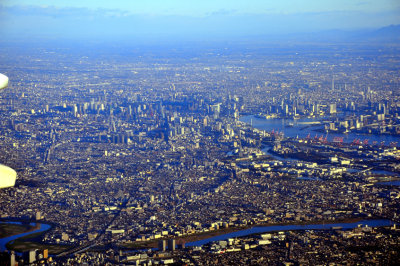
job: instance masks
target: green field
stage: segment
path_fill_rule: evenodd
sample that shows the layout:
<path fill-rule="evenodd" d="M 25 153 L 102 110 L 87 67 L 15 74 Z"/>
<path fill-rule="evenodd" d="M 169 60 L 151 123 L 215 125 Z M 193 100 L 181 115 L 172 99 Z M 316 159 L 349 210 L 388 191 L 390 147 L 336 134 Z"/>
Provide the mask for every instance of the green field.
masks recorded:
<path fill-rule="evenodd" d="M 34 227 L 30 225 L 26 225 L 10 224 L 4 224 L 0 223 L 0 238 L 10 237 L 11 236 L 28 232 L 35 229 L 34 228 Z"/>

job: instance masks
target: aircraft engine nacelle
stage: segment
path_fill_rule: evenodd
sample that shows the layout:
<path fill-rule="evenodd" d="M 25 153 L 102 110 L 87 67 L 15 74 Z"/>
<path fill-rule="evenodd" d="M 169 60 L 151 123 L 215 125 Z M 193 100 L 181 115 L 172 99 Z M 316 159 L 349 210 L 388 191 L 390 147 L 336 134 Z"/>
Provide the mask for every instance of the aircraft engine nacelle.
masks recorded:
<path fill-rule="evenodd" d="M 8 77 L 3 74 L 0 73 L 0 90 L 6 88 L 8 85 L 8 81 L 9 81 Z"/>

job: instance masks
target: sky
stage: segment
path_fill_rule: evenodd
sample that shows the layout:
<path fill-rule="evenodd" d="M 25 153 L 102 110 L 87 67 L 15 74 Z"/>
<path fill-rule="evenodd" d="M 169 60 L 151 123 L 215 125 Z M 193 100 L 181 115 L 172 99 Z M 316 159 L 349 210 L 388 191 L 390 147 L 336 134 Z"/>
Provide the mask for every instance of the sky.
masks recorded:
<path fill-rule="evenodd" d="M 96 38 L 135 39 L 151 38 L 155 39 L 176 38 L 213 38 L 302 33 L 306 33 L 330 30 L 349 30 L 378 28 L 394 24 L 400 24 L 400 0 L 394 0 L 214 0 L 64 0 L 0 0 L 0 34 L 13 38 L 27 39 L 32 38 L 85 39 Z"/>

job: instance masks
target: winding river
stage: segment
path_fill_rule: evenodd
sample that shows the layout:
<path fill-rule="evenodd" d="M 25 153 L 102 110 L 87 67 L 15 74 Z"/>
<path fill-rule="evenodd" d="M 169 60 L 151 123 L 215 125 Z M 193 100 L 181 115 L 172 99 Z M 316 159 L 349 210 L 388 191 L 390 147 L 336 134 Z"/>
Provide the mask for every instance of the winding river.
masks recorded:
<path fill-rule="evenodd" d="M 352 229 L 360 226 L 365 227 L 365 226 L 374 227 L 390 226 L 394 224 L 391 220 L 381 219 L 379 220 L 363 220 L 358 222 L 348 223 L 342 223 L 320 224 L 298 225 L 288 225 L 266 226 L 258 226 L 247 229 L 234 232 L 217 236 L 212 237 L 205 239 L 188 243 L 187 242 L 186 246 L 201 246 L 211 242 L 246 236 L 254 234 L 259 234 L 268 232 L 279 231 L 287 231 L 310 230 L 329 230 L 333 228 Z"/>
<path fill-rule="evenodd" d="M 1 238 L 0 239 L 0 251 L 5 251 L 6 249 L 6 244 L 18 238 L 36 233 L 42 232 L 46 231 L 51 228 L 51 226 L 47 224 L 40 224 L 31 223 L 30 225 L 34 226 L 38 226 L 38 229 L 34 230 L 28 232 L 15 235 L 9 237 Z M 0 222 L 3 224 L 21 224 L 23 223 L 17 222 Z"/>

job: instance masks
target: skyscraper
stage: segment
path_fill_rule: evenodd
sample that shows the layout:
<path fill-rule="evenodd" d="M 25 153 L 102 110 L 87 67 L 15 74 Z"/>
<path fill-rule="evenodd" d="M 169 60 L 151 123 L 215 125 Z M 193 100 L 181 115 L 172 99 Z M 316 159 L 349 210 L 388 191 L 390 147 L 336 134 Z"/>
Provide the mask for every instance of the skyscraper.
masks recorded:
<path fill-rule="evenodd" d="M 335 114 L 337 112 L 336 109 L 336 103 L 332 104 L 330 104 L 329 107 L 329 113 L 331 114 Z"/>
<path fill-rule="evenodd" d="M 176 246 L 176 242 L 175 239 L 169 239 L 168 242 L 168 250 L 173 251 L 174 251 Z"/>

